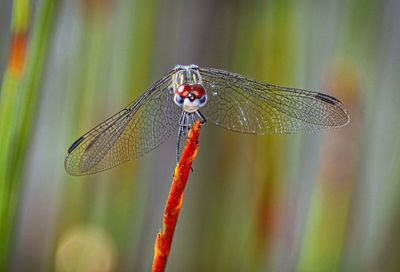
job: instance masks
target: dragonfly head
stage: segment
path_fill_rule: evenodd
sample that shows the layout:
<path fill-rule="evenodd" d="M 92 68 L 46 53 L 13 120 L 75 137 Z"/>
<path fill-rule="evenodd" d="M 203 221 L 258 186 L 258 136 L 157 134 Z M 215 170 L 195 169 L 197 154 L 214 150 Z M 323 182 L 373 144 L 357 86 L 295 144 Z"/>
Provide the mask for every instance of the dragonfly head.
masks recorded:
<path fill-rule="evenodd" d="M 205 105 L 207 101 L 207 95 L 204 88 L 201 84 L 181 84 L 176 90 L 174 96 L 174 101 L 178 106 L 182 107 L 183 110 L 187 112 L 194 112 Z"/>
<path fill-rule="evenodd" d="M 191 64 L 186 66 L 178 65 L 175 68 L 175 72 L 172 77 L 172 84 L 175 91 L 174 96 L 174 102 L 179 106 L 186 112 L 194 112 L 205 105 L 207 101 L 207 95 L 205 90 L 202 84 L 202 78 L 199 72 L 199 66 Z"/>

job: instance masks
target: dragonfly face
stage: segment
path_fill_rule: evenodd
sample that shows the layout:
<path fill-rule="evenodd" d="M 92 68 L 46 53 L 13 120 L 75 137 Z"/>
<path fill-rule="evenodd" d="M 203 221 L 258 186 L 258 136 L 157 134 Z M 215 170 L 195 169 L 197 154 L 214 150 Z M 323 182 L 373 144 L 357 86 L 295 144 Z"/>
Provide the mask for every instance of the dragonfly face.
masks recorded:
<path fill-rule="evenodd" d="M 178 65 L 175 69 L 176 72 L 172 75 L 172 84 L 174 91 L 174 102 L 177 106 L 181 107 L 183 111 L 190 113 L 194 113 L 201 107 L 205 106 L 207 101 L 207 94 L 203 85 L 202 78 L 199 72 L 199 69 L 197 65 L 183 66 Z"/>

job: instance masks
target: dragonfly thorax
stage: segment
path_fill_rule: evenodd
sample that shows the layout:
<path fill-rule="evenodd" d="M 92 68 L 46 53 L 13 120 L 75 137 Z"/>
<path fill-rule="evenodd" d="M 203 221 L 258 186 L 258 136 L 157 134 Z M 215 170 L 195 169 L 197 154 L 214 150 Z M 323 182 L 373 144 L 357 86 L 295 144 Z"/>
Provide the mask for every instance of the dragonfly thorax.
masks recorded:
<path fill-rule="evenodd" d="M 207 94 L 203 86 L 202 82 L 202 78 L 199 72 L 199 69 L 197 65 L 182 66 L 178 65 L 175 69 L 175 72 L 172 77 L 172 80 L 174 92 L 174 102 L 185 111 L 190 113 L 195 112 L 201 107 L 205 105 L 207 101 Z"/>

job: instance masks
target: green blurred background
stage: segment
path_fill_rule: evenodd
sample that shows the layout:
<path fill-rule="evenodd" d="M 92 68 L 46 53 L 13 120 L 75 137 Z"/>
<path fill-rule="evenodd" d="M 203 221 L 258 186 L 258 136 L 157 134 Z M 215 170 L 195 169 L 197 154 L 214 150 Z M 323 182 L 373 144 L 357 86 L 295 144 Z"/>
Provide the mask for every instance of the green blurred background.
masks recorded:
<path fill-rule="evenodd" d="M 177 64 L 195 64 L 232 71 L 274 84 L 323 91 L 341 99 L 350 111 L 351 121 L 346 127 L 325 133 L 306 135 L 249 136 L 233 133 L 208 124 L 202 129 L 199 152 L 190 177 L 167 268 L 168 271 L 400 271 L 400 90 L 400 0 L 346 0 L 328 1 L 306 0 L 231 1 L 93 0 L 0 0 L 0 68 L 1 76 L 0 111 L 0 206 L 1 271 L 150 271 L 155 237 L 162 225 L 162 217 L 175 163 L 175 137 L 144 157 L 103 173 L 82 177 L 69 177 L 62 166 L 66 150 L 76 138 L 138 97 L 154 82 Z M 10 68 L 11 39 L 21 32 L 26 39 L 26 56 L 21 70 Z"/>

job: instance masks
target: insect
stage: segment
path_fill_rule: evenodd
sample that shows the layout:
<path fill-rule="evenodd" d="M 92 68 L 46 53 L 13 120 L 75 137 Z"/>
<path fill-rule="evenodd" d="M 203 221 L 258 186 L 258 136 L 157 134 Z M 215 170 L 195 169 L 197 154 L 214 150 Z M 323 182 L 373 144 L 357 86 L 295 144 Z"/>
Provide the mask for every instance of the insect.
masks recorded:
<path fill-rule="evenodd" d="M 177 159 L 178 161 L 182 141 L 186 136 L 192 125 L 198 120 L 203 123 L 208 122 L 232 131 L 250 134 L 293 133 L 310 133 L 343 126 L 349 122 L 349 116 L 347 110 L 341 102 L 332 96 L 316 92 L 278 86 L 262 82 L 234 73 L 212 68 L 202 68 L 192 64 L 187 66 L 178 65 L 153 85 L 141 96 L 119 112 L 95 127 L 79 138 L 69 147 L 65 160 L 65 170 L 72 175 L 84 175 L 99 172 L 116 166 L 128 160 L 139 157 L 155 148 L 165 141 L 174 131 L 178 133 L 177 148 Z"/>

